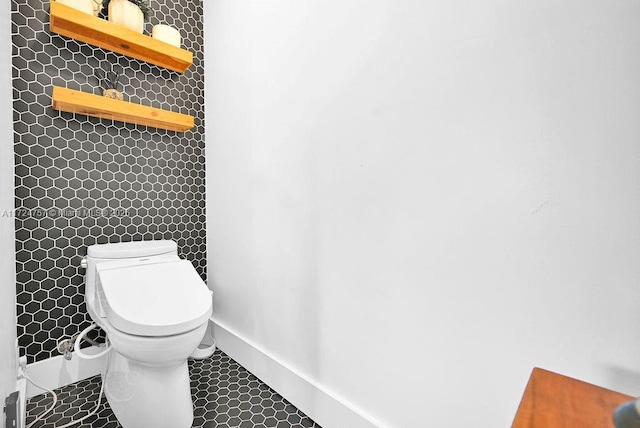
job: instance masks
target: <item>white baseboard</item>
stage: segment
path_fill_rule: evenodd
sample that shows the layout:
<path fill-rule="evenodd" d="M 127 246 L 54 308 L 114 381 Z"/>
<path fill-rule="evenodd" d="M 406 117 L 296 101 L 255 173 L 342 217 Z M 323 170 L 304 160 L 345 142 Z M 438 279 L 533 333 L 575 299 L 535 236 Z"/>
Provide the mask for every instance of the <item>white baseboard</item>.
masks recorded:
<path fill-rule="evenodd" d="M 324 428 L 386 428 L 387 426 L 339 395 L 294 369 L 287 364 L 252 342 L 218 321 L 214 321 L 214 335 L 218 347 L 285 398 Z"/>
<path fill-rule="evenodd" d="M 61 355 L 27 365 L 27 375 L 36 383 L 44 388 L 54 389 L 77 382 L 84 379 L 100 374 L 104 367 L 105 362 L 103 357 L 92 360 L 83 360 L 79 358 L 73 353 L 72 359 L 68 361 Z M 27 381 L 27 399 L 46 392 Z M 104 348 L 94 347 L 83 349 L 86 354 L 93 354 L 104 350 Z"/>
<path fill-rule="evenodd" d="M 294 369 L 287 364 L 218 321 L 214 325 L 214 336 L 218 347 L 323 427 L 328 428 L 389 428 L 385 424 L 360 409 L 348 400 Z M 75 355 L 68 362 L 62 355 L 27 365 L 27 373 L 34 382 L 46 388 L 55 389 L 100 374 L 104 367 L 104 357 L 93 360 L 82 360 Z M 27 382 L 26 389 L 26 397 L 29 398 L 47 392 Z M 103 348 L 92 347 L 84 350 L 88 354 L 100 352 Z"/>
<path fill-rule="evenodd" d="M 20 400 L 19 401 L 19 424 L 18 426 L 22 428 L 26 426 L 26 407 L 27 393 L 26 395 L 27 387 L 27 381 L 23 378 L 19 378 L 17 381 L 17 389 L 19 393 Z"/>

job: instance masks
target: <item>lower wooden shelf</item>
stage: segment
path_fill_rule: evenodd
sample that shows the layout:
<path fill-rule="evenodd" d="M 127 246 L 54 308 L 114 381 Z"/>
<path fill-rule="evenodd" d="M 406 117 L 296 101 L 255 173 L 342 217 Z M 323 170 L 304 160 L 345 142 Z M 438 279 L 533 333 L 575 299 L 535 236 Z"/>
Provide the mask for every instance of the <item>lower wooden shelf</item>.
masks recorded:
<path fill-rule="evenodd" d="M 184 132 L 194 127 L 194 117 L 165 110 L 114 99 L 61 87 L 54 86 L 52 97 L 52 106 L 56 110 L 96 117 L 118 121 L 180 132 Z"/>

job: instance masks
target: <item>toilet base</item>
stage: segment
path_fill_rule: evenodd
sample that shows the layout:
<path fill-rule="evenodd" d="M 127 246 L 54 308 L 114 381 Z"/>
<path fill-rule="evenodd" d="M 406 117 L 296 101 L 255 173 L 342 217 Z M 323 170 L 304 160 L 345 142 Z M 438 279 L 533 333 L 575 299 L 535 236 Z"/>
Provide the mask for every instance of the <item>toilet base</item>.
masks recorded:
<path fill-rule="evenodd" d="M 128 359 L 114 349 L 110 352 L 108 369 L 105 381 L 104 393 L 116 417 L 123 428 L 191 428 L 193 420 L 193 408 L 190 390 L 190 383 L 187 360 L 179 364 L 157 367 L 144 365 Z"/>

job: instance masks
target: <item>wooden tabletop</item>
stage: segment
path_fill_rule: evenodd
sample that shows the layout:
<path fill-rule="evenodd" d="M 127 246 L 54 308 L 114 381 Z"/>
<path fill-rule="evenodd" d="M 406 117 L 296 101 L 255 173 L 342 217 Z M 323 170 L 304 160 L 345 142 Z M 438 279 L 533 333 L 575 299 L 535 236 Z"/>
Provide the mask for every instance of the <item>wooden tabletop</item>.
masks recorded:
<path fill-rule="evenodd" d="M 524 394 L 513 423 L 512 428 L 614 428 L 613 417 L 613 412 L 618 405 L 636 399 L 629 396 L 539 368 L 534 368 Z"/>

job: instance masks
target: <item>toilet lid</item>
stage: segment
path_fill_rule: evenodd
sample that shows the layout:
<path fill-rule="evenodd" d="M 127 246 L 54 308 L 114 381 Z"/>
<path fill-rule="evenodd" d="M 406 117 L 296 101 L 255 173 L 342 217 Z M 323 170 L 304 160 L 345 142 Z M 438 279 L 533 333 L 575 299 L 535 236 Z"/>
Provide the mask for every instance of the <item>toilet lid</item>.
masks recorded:
<path fill-rule="evenodd" d="M 129 334 L 145 336 L 163 336 L 180 334 L 195 329 L 207 321 L 212 311 L 212 299 L 208 288 L 197 273 L 190 262 L 185 260 L 122 266 L 113 266 L 113 263 L 96 265 L 101 288 L 101 292 L 107 318 L 114 328 Z"/>

